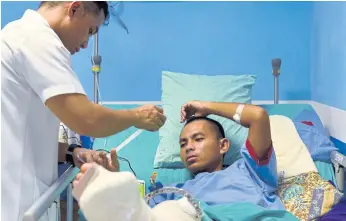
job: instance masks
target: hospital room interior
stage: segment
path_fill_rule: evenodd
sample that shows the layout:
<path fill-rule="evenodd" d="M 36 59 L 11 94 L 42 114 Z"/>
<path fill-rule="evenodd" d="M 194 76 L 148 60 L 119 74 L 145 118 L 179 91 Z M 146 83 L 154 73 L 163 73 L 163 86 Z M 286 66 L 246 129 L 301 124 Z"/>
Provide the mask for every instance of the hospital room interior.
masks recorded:
<path fill-rule="evenodd" d="M 289 212 L 298 218 L 304 209 L 307 216 L 298 220 L 322 220 L 329 213 L 332 218 L 324 220 L 346 220 L 346 216 L 333 216 L 333 207 L 346 211 L 346 202 L 337 198 L 345 193 L 346 139 L 346 43 L 346 2 L 259 2 L 177 2 L 126 1 L 111 3 L 112 8 L 109 23 L 101 28 L 98 34 L 90 39 L 89 47 L 72 56 L 72 66 L 86 91 L 89 99 L 112 109 L 129 109 L 145 104 L 154 104 L 162 107 L 167 118 L 164 126 L 154 133 L 132 127 L 113 136 L 91 139 L 90 149 L 109 151 L 116 147 L 121 171 L 129 171 L 137 178 L 140 197 L 146 198 L 155 183 L 164 186 L 174 183 L 183 183 L 193 178 L 180 159 L 179 135 L 183 126 L 180 122 L 180 107 L 190 100 L 249 103 L 259 105 L 265 109 L 273 121 L 271 130 L 274 150 L 277 156 L 278 176 L 285 185 L 285 189 L 280 191 L 280 198 Z M 77 169 L 69 167 L 45 197 L 46 201 L 40 201 L 40 206 L 47 208 L 50 199 L 60 194 L 66 187 L 68 206 L 65 220 L 72 221 L 72 183 Z M 230 149 L 224 157 L 228 167 L 241 158 L 240 147 L 246 141 L 248 130 L 232 123 L 223 124 L 226 135 L 231 141 Z M 20 18 L 27 9 L 37 9 L 40 2 L 25 2 L 9 1 L 1 3 L 1 26 Z M 297 183 L 298 178 L 309 172 L 306 168 L 313 168 L 328 185 L 307 184 L 309 191 L 304 188 L 305 183 Z M 294 173 L 296 178 L 285 182 L 285 174 L 279 173 L 286 170 Z M 96 55 L 101 57 L 98 70 L 93 62 Z M 78 220 L 87 220 L 79 209 Z M 285 131 L 281 129 L 279 120 L 285 121 Z M 238 220 L 252 220 L 243 214 Z M 31 209 L 32 213 L 39 214 L 38 210 Z M 320 193 L 322 197 L 316 197 L 316 191 Z M 302 200 L 305 207 L 299 207 Z M 318 207 L 319 211 L 312 209 Z"/>

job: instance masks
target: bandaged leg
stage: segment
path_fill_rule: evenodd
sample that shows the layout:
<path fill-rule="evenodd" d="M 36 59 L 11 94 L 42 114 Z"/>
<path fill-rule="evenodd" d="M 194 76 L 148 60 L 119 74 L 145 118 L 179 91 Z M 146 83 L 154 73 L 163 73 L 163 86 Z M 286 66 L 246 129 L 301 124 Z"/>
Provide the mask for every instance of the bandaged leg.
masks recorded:
<path fill-rule="evenodd" d="M 190 203 L 184 198 L 178 201 L 167 201 L 160 204 L 152 209 L 148 206 L 140 196 L 137 182 L 132 173 L 126 172 L 110 172 L 95 164 L 92 168 L 89 169 L 75 187 L 73 191 L 74 196 L 79 203 L 81 209 L 85 217 L 89 221 L 195 221 L 194 215 L 195 215 L 194 209 Z"/>

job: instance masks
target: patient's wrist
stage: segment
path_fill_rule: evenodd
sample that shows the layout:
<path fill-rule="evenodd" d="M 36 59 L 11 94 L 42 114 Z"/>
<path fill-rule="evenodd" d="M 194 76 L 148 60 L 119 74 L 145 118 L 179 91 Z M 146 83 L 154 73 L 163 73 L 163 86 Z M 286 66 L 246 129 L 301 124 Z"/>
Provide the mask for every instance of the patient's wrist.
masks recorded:
<path fill-rule="evenodd" d="M 203 102 L 203 106 L 204 110 L 207 115 L 215 114 L 215 103 L 213 102 Z"/>

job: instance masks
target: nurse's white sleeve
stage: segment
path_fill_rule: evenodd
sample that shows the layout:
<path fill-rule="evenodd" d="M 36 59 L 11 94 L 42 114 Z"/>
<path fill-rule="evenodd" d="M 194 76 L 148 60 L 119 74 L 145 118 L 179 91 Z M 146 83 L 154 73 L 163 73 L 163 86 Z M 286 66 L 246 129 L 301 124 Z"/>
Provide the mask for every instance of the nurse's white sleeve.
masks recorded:
<path fill-rule="evenodd" d="M 58 95 L 72 93 L 86 94 L 78 78 L 72 69 L 70 52 L 66 49 L 59 38 L 52 29 L 42 29 L 40 34 L 27 37 L 16 57 L 16 63 L 18 63 L 20 72 L 31 87 L 41 99 L 44 104 L 48 98 Z"/>

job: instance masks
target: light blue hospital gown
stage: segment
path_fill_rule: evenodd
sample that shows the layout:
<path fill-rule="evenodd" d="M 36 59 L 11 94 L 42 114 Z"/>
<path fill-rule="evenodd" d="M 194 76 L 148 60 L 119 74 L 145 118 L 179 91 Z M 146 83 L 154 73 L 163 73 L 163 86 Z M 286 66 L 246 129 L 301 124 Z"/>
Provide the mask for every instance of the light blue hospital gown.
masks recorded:
<path fill-rule="evenodd" d="M 209 172 L 205 172 L 197 174 L 194 179 L 188 181 L 183 184 L 174 184 L 168 186 L 176 186 L 185 190 L 190 193 L 193 197 L 210 205 L 214 205 L 227 204 L 239 202 L 249 202 L 270 209 L 285 209 L 280 199 L 275 193 L 277 189 L 278 183 L 276 168 L 276 157 L 272 147 L 268 153 L 268 159 L 259 163 L 248 140 L 246 142 L 241 149 L 242 158 L 238 160 L 230 166 L 223 170 L 210 173 Z M 149 205 L 153 206 L 165 200 L 176 199 L 173 194 L 163 194 L 155 197 L 154 202 L 152 199 Z"/>

